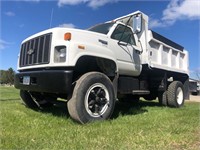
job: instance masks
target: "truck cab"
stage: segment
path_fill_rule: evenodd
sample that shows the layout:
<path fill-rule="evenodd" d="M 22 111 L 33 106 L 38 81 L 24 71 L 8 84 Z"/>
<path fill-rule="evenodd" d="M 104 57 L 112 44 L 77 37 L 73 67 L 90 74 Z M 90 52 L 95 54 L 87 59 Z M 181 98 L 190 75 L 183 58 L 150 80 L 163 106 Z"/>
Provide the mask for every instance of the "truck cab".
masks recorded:
<path fill-rule="evenodd" d="M 140 55 L 141 49 L 137 36 L 134 33 L 131 27 L 126 24 L 124 24 L 120 22 L 108 22 L 110 23 L 106 23 L 95 26 L 89 29 L 89 31 L 97 32 L 100 33 L 107 34 L 108 38 L 107 40 L 100 40 L 101 43 L 110 50 L 112 50 L 114 54 L 116 60 L 115 60 L 119 70 L 119 74 L 121 74 L 133 76 L 139 76 L 141 72 L 142 68 L 140 59 L 141 59 Z M 107 28 L 108 32 L 104 32 Z"/>

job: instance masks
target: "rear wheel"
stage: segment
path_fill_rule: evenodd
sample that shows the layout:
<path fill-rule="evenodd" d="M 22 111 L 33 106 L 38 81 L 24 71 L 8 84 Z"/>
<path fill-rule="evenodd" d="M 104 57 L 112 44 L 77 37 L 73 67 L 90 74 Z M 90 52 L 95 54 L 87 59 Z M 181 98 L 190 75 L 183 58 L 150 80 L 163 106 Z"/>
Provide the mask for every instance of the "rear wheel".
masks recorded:
<path fill-rule="evenodd" d="M 74 120 L 79 122 L 81 123 L 85 123 L 100 120 L 104 120 L 110 118 L 114 109 L 115 101 L 114 96 L 114 92 L 112 84 L 109 78 L 103 74 L 101 73 L 95 72 L 91 72 L 83 75 L 77 82 L 74 89 L 72 97 L 68 102 L 68 110 L 70 115 Z"/>
<path fill-rule="evenodd" d="M 163 91 L 165 92 L 160 92 L 158 93 L 158 97 L 159 103 L 163 106 L 167 106 L 168 105 L 167 102 L 167 91 Z"/>
<path fill-rule="evenodd" d="M 168 104 L 170 107 L 174 107 L 178 108 L 184 105 L 184 94 L 183 85 L 181 82 L 177 81 L 174 81 L 169 85 L 168 90 L 167 96 L 168 98 Z"/>

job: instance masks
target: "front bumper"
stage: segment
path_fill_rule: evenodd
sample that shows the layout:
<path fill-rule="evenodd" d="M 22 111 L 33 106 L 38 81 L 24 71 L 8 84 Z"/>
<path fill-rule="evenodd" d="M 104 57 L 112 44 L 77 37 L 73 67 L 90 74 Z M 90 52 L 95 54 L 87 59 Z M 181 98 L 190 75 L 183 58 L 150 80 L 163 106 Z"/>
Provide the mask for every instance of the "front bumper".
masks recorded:
<path fill-rule="evenodd" d="M 39 71 L 30 71 L 17 73 L 15 76 L 15 84 L 14 82 L 15 88 L 23 90 L 38 92 L 51 93 L 68 94 L 71 92 L 72 82 L 73 71 L 59 70 L 43 70 Z M 23 79 L 26 77 L 29 77 L 30 79 L 29 83 L 28 85 L 23 83 Z"/>

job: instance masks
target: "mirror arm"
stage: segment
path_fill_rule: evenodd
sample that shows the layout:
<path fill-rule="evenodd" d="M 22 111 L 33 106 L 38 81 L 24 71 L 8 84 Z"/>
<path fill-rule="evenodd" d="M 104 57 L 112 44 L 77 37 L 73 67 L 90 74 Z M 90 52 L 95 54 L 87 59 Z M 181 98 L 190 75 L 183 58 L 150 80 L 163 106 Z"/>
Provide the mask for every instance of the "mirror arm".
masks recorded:
<path fill-rule="evenodd" d="M 139 52 L 140 56 L 143 52 L 143 49 L 141 41 L 138 39 L 138 43 L 139 42 L 141 47 L 141 51 Z"/>

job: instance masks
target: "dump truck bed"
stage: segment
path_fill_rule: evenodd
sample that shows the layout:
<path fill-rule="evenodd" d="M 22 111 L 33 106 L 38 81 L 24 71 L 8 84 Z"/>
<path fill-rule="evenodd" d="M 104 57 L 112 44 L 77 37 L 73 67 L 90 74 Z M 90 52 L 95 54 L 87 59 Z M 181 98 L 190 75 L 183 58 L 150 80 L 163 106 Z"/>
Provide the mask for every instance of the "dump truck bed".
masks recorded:
<path fill-rule="evenodd" d="M 151 30 L 149 30 L 148 33 L 148 44 L 147 48 L 149 52 L 149 63 L 151 67 L 156 68 L 167 70 L 171 71 L 184 73 L 188 73 L 188 52 L 180 45 L 174 42 L 155 32 Z"/>

